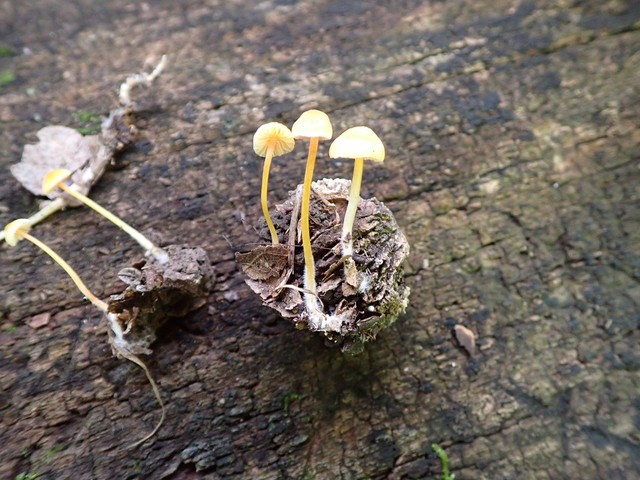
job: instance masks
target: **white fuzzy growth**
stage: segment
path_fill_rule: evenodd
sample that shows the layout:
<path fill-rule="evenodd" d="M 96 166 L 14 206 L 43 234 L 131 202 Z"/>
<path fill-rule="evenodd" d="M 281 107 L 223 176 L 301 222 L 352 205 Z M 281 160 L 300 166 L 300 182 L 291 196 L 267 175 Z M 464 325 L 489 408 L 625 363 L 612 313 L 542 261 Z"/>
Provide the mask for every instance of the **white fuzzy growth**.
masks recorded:
<path fill-rule="evenodd" d="M 364 274 L 361 279 L 357 291 L 359 294 L 363 294 L 367 291 L 369 287 L 370 281 L 369 275 L 365 274 Z"/>
<path fill-rule="evenodd" d="M 117 352 L 118 351 L 122 351 L 129 352 L 129 344 L 124 338 L 124 332 L 121 326 L 117 315 L 113 313 L 106 313 L 106 317 L 109 323 L 112 334 L 111 340 Z"/>
<path fill-rule="evenodd" d="M 331 331 L 340 333 L 344 322 L 348 320 L 346 316 L 342 315 L 330 314 L 325 316 L 324 325 L 323 323 L 322 331 Z"/>
<path fill-rule="evenodd" d="M 348 320 L 346 316 L 333 314 L 326 314 L 323 310 L 322 306 L 318 297 L 307 289 L 307 279 L 305 274 L 304 280 L 305 286 L 304 297 L 305 307 L 308 314 L 309 325 L 311 330 L 316 331 L 341 333 L 343 323 Z"/>
<path fill-rule="evenodd" d="M 326 315 L 324 313 L 320 305 L 319 299 L 315 294 L 310 292 L 315 291 L 315 284 L 312 291 L 311 286 L 305 268 L 304 279 L 304 299 L 305 305 L 309 318 L 309 325 L 312 330 L 322 330 L 322 326 L 325 320 Z"/>
<path fill-rule="evenodd" d="M 342 256 L 345 257 L 351 257 L 353 253 L 353 244 L 351 240 L 350 240 L 352 232 L 347 232 L 345 233 L 347 234 L 343 233 L 343 237 L 341 238 L 342 248 Z M 348 241 L 345 237 L 349 237 Z"/>
<path fill-rule="evenodd" d="M 149 85 L 156 77 L 160 75 L 166 64 L 166 55 L 163 55 L 159 63 L 153 71 L 149 74 L 142 73 L 129 76 L 121 85 L 119 91 L 119 98 L 120 104 L 126 107 L 132 104 L 131 96 L 131 92 L 134 87 L 141 85 Z"/>

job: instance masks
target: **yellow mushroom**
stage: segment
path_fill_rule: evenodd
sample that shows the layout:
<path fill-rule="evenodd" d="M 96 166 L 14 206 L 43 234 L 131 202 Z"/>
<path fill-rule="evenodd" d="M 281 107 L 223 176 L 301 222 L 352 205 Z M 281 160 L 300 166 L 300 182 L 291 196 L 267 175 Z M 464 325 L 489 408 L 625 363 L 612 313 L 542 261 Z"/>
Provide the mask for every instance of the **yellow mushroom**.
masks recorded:
<path fill-rule="evenodd" d="M 267 199 L 269 172 L 272 158 L 278 156 L 291 152 L 295 145 L 295 141 L 291 132 L 285 125 L 277 122 L 270 122 L 259 127 L 253 137 L 253 147 L 256 154 L 265 158 L 263 169 L 261 196 L 261 204 L 263 213 L 272 238 L 272 244 L 277 245 L 279 241 L 277 234 L 269 213 Z"/>
<path fill-rule="evenodd" d="M 358 204 L 362 178 L 364 160 L 370 160 L 383 163 L 385 155 L 384 145 L 378 137 L 370 128 L 363 126 L 356 126 L 348 129 L 335 139 L 331 145 L 329 151 L 330 158 L 350 158 L 355 160 L 348 204 L 344 219 L 341 239 L 343 257 L 351 256 L 353 252 L 353 237 L 352 232 Z"/>
<path fill-rule="evenodd" d="M 47 254 L 64 269 L 84 296 L 95 306 L 103 312 L 107 313 L 107 304 L 99 299 L 87 288 L 78 275 L 69 264 L 65 261 L 53 250 L 44 243 L 28 233 L 30 226 L 30 222 L 25 218 L 15 220 L 6 225 L 4 229 L 5 239 L 10 246 L 16 246 L 19 240 L 24 239 L 34 244 Z"/>
<path fill-rule="evenodd" d="M 72 175 L 71 171 L 64 169 L 50 171 L 43 177 L 42 190 L 44 194 L 48 194 L 57 187 L 64 191 L 76 199 L 94 210 L 109 220 L 128 234 L 141 245 L 146 252 L 151 255 L 161 264 L 165 264 L 168 260 L 168 254 L 162 249 L 154 244 L 141 233 L 125 222 L 121 219 L 78 191 L 71 187 L 67 186 L 64 182 Z"/>
<path fill-rule="evenodd" d="M 309 140 L 310 144 L 304 178 L 301 208 L 301 224 L 303 248 L 305 267 L 304 285 L 307 290 L 315 295 L 316 291 L 315 272 L 315 266 L 311 247 L 309 218 L 311 187 L 319 140 L 330 140 L 333 134 L 331 122 L 327 114 L 318 110 L 309 110 L 304 112 L 292 126 L 292 134 L 295 139 Z"/>

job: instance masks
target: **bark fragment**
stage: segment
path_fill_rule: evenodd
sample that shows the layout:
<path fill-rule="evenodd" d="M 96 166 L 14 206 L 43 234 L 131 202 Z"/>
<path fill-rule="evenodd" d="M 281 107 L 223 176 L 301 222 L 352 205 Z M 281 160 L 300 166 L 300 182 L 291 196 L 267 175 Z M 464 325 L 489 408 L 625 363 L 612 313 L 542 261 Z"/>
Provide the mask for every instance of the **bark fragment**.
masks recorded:
<path fill-rule="evenodd" d="M 170 319 L 182 317 L 203 305 L 215 278 L 214 270 L 206 253 L 202 248 L 182 245 L 171 245 L 165 248 L 170 260 L 162 265 L 152 259 L 147 264 L 143 261 L 121 270 L 117 276 L 128 286 L 121 294 L 112 295 L 108 302 L 109 312 L 117 315 L 131 352 L 135 354 L 151 354 L 150 346 L 156 338 L 156 330 Z"/>

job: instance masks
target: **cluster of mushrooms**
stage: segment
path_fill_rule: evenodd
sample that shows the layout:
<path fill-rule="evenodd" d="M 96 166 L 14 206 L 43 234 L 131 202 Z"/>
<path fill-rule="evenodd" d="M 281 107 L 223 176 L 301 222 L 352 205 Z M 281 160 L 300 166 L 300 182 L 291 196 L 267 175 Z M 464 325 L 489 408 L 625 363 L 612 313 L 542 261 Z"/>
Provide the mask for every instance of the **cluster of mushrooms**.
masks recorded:
<path fill-rule="evenodd" d="M 408 244 L 389 210 L 376 199 L 361 200 L 360 195 L 364 161 L 384 162 L 385 150 L 383 143 L 369 127 L 358 126 L 347 129 L 333 141 L 329 149 L 329 157 L 354 159 L 353 180 L 327 179 L 313 182 L 313 173 L 320 140 L 330 140 L 333 136 L 333 129 L 328 115 L 318 110 L 307 110 L 296 120 L 291 129 L 278 122 L 270 122 L 259 127 L 253 138 L 253 147 L 256 154 L 264 158 L 261 197 L 261 205 L 271 244 L 236 256 L 247 278 L 247 284 L 262 297 L 263 302 L 294 322 L 297 327 L 322 332 L 349 353 L 358 353 L 366 341 L 373 339 L 380 330 L 389 326 L 406 308 L 409 290 L 404 284 L 402 264 L 408 253 Z M 289 153 L 295 148 L 295 140 L 309 141 L 309 146 L 303 185 L 291 193 L 289 200 L 275 207 L 275 225 L 270 213 L 267 200 L 269 172 L 272 158 Z M 299 226 L 302 245 L 302 256 L 296 251 Z M 287 246 L 279 243 L 287 237 Z"/>

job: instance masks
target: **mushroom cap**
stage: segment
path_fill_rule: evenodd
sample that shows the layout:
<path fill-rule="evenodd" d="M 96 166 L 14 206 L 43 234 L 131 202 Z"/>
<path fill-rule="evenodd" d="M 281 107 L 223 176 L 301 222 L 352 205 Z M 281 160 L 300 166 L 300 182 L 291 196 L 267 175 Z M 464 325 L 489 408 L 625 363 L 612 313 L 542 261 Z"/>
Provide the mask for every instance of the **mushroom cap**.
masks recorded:
<path fill-rule="evenodd" d="M 295 139 L 305 139 L 318 138 L 322 140 L 330 140 L 333 135 L 333 129 L 329 118 L 327 114 L 318 110 L 312 109 L 304 112 L 301 115 L 294 123 L 292 127 L 292 133 Z"/>
<path fill-rule="evenodd" d="M 363 126 L 357 126 L 348 129 L 336 138 L 332 143 L 329 150 L 329 154 L 330 158 L 350 158 L 352 159 L 361 158 L 378 162 L 383 162 L 385 157 L 385 149 L 383 143 L 379 138 L 369 127 Z"/>
<path fill-rule="evenodd" d="M 253 139 L 253 147 L 256 154 L 262 157 L 266 157 L 270 143 L 274 142 L 274 148 L 272 156 L 275 157 L 291 152 L 295 145 L 295 140 L 289 128 L 282 124 L 277 122 L 270 122 L 260 126 L 255 133 Z"/>
<path fill-rule="evenodd" d="M 22 239 L 18 235 L 18 230 L 21 230 L 25 232 L 28 232 L 31 226 L 28 220 L 24 218 L 20 218 L 13 221 L 8 224 L 4 227 L 5 241 L 11 246 L 16 246 L 19 240 Z"/>
<path fill-rule="evenodd" d="M 59 183 L 64 181 L 71 177 L 72 173 L 70 170 L 64 169 L 58 169 L 47 172 L 45 175 L 42 182 L 42 192 L 46 195 L 55 189 Z"/>

